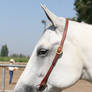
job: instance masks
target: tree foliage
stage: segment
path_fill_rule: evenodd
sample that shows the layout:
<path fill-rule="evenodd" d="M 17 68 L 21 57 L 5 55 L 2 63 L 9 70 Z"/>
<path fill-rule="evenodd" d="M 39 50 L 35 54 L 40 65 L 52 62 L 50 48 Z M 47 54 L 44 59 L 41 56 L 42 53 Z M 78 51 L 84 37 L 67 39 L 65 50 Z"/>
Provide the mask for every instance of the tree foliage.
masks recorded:
<path fill-rule="evenodd" d="M 9 53 L 7 45 L 3 45 L 1 49 L 1 56 L 8 56 L 8 51 Z"/>
<path fill-rule="evenodd" d="M 92 0 L 75 0 L 74 7 L 75 5 L 75 9 L 77 13 L 77 21 L 81 22 L 82 21 L 83 21 L 87 23 L 92 24 Z"/>

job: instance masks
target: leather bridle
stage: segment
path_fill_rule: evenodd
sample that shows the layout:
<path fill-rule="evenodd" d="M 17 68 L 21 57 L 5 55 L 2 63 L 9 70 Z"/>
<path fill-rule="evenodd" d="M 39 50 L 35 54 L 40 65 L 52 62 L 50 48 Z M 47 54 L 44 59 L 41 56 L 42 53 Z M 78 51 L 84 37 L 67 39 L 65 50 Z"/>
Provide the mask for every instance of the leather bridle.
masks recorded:
<path fill-rule="evenodd" d="M 52 72 L 53 69 L 56 63 L 59 56 L 63 53 L 62 49 L 63 49 L 64 42 L 66 37 L 68 26 L 68 24 L 69 20 L 67 18 L 66 21 L 65 26 L 63 34 L 62 39 L 59 46 L 56 51 L 56 54 L 50 67 L 47 73 L 43 79 L 40 84 L 40 86 L 38 90 L 38 92 L 42 92 L 47 86 L 47 82 L 51 72 Z"/>

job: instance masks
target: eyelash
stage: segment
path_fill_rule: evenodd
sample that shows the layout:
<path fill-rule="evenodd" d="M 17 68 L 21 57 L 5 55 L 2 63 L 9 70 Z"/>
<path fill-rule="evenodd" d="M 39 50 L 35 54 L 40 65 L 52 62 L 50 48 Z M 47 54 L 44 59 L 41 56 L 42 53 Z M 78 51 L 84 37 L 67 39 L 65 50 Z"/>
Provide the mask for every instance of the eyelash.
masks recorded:
<path fill-rule="evenodd" d="M 37 51 L 37 56 L 39 56 L 44 57 L 48 55 L 48 51 L 50 50 L 42 48 Z"/>

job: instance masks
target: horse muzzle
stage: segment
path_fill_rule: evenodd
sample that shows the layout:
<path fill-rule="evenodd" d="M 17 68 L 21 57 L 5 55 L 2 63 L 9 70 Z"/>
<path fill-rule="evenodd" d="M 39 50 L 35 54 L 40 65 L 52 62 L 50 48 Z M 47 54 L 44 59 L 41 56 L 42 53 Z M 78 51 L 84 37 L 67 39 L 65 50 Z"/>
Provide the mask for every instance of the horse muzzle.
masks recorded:
<path fill-rule="evenodd" d="M 27 85 L 23 85 L 23 87 L 17 89 L 17 88 L 12 92 L 38 92 L 37 89 L 37 88 Z"/>

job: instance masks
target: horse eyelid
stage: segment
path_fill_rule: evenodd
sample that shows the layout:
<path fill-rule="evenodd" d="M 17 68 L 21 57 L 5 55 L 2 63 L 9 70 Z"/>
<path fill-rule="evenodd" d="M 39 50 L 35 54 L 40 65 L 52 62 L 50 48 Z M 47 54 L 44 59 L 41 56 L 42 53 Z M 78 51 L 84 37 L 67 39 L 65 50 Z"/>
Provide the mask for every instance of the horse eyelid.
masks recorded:
<path fill-rule="evenodd" d="M 49 50 L 47 49 L 41 48 L 37 50 L 37 56 L 43 56 L 41 57 L 47 56 Z"/>

